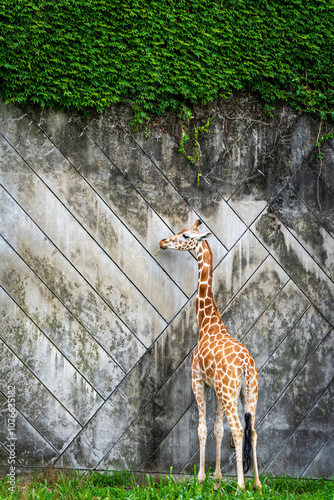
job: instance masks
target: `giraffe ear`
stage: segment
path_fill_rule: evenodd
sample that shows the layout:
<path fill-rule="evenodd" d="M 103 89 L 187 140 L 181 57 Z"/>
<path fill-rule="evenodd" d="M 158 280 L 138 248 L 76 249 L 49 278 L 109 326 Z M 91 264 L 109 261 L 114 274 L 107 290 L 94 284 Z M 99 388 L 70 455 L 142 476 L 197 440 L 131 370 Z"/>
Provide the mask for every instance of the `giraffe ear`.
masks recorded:
<path fill-rule="evenodd" d="M 205 232 L 207 233 L 202 233 L 198 235 L 195 236 L 196 240 L 201 241 L 202 241 L 210 237 L 211 235 L 212 237 L 212 233 L 210 232 Z"/>

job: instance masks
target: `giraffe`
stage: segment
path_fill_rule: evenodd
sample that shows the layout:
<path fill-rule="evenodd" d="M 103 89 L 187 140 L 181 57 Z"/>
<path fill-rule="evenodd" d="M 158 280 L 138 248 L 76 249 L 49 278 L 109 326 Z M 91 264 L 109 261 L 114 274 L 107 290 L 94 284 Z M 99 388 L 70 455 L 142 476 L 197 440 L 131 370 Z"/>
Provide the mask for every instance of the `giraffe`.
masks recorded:
<path fill-rule="evenodd" d="M 206 400 L 205 393 L 206 387 L 214 388 L 216 400 L 216 417 L 214 429 L 214 433 L 216 440 L 216 467 L 214 476 L 216 480 L 215 489 L 219 488 L 222 477 L 220 465 L 221 455 L 221 442 L 224 434 L 223 417 L 224 412 L 231 428 L 236 451 L 238 486 L 244 491 L 244 473 L 249 469 L 251 452 L 253 456 L 255 486 L 259 491 L 261 487 L 258 471 L 256 450 L 257 436 L 254 425 L 258 393 L 258 377 L 255 363 L 251 355 L 244 345 L 230 336 L 222 320 L 220 313 L 213 296 L 213 275 L 212 252 L 206 239 L 213 234 L 211 232 L 201 233 L 198 228 L 202 222 L 198 219 L 192 227 L 168 238 L 160 241 L 160 249 L 196 250 L 198 265 L 198 284 L 196 298 L 196 312 L 199 329 L 199 339 L 192 356 L 192 388 L 198 405 L 199 417 L 198 435 L 200 444 L 200 467 L 198 477 L 199 481 L 203 482 L 205 478 L 205 452 L 207 435 L 206 414 Z M 242 450 L 244 431 L 237 413 L 237 406 L 240 390 L 242 403 L 246 411 L 245 416 L 245 442 Z"/>

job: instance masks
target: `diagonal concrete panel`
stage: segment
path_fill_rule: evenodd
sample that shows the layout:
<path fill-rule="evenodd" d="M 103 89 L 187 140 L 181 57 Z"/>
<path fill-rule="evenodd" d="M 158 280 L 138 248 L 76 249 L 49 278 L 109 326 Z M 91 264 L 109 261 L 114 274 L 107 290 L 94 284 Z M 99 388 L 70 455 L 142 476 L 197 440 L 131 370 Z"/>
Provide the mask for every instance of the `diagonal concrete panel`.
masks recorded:
<path fill-rule="evenodd" d="M 306 165 L 296 173 L 292 178 L 289 184 L 303 201 L 308 208 L 325 228 L 334 236 L 334 225 L 333 221 L 334 215 L 334 194 L 321 179 L 318 179 L 318 176 L 309 165 Z M 330 170 L 334 166 L 329 162 Z M 306 220 L 304 225 L 308 225 Z M 330 161 L 327 158 L 326 161 Z"/>
<path fill-rule="evenodd" d="M 3 263 L 0 269 L 0 284 L 18 305 L 35 323 L 103 397 L 107 397 L 123 377 L 124 373 L 118 365 L 94 339 L 89 333 L 51 292 L 29 267 L 25 264 L 9 245 L 0 237 L 0 251 Z"/>
<path fill-rule="evenodd" d="M 214 122 L 212 128 L 210 122 L 210 131 L 219 136 L 224 132 L 224 138 L 225 148 L 216 160 L 202 167 L 209 177 L 226 199 L 230 198 L 242 184 L 261 175 L 257 169 L 261 170 L 267 155 L 273 155 L 284 139 L 291 134 L 298 119 L 298 112 L 278 103 L 272 119 L 264 112 L 263 105 L 257 97 L 241 93 L 225 100 L 221 106 L 216 105 L 213 120 L 218 116 L 218 123 Z M 215 142 L 209 133 L 204 138 L 204 142 Z M 206 156 L 204 153 L 204 162 Z"/>
<path fill-rule="evenodd" d="M 8 461 L 11 457 L 10 458 L 10 453 L 0 442 L 0 470 L 3 475 L 4 476 L 8 474 Z M 20 463 L 16 459 L 14 463 L 15 464 L 15 468 L 16 467 L 20 466 Z"/>
<path fill-rule="evenodd" d="M 130 369 L 133 365 L 144 352 L 144 347 L 118 318 L 97 293 L 87 283 L 61 254 L 57 249 L 43 234 L 6 192 L 2 188 L 1 193 L 1 208 L 4 216 L 1 222 L 1 233 L 31 268 L 35 271 L 51 290 L 98 340 L 111 355 L 117 351 L 120 365 L 126 370 Z M 112 333 L 117 331 L 117 337 Z"/>
<path fill-rule="evenodd" d="M 288 186 L 274 200 L 271 205 L 271 213 L 280 220 L 317 263 L 326 274 L 333 280 L 334 276 L 334 238 L 315 216 L 311 212 L 300 198 Z M 334 195 L 333 195 L 332 203 L 334 207 Z"/>
<path fill-rule="evenodd" d="M 6 326 L 1 329 L 1 338 L 11 350 L 31 371 L 43 384 L 82 425 L 96 412 L 103 400 L 93 388 L 79 373 L 53 344 L 17 306 L 0 287 L 0 311 L 1 323 Z"/>
<path fill-rule="evenodd" d="M 250 231 L 247 231 L 237 242 L 218 266 L 214 269 L 213 282 L 215 300 L 221 311 L 225 308 L 230 301 L 244 285 L 260 265 L 264 261 L 268 254 L 264 247 L 258 241 Z M 212 253 L 215 249 L 212 245 Z"/>
<path fill-rule="evenodd" d="M 334 140 L 330 139 L 323 143 L 321 147 L 322 159 L 319 158 L 319 150 L 317 153 L 308 163 L 317 176 L 320 175 L 320 178 L 327 187 L 334 193 L 334 181 L 332 171 L 333 166 L 334 162 Z M 328 132 L 333 134 L 333 128 Z"/>
<path fill-rule="evenodd" d="M 275 403 L 285 389 L 304 365 L 325 336 L 330 330 L 330 326 L 320 313 L 312 306 L 311 306 L 296 325 L 289 333 L 287 337 L 277 346 L 277 348 L 261 368 L 259 375 L 259 387 L 260 387 L 257 411 L 257 417 L 260 421 Z"/>
<path fill-rule="evenodd" d="M 285 185 L 293 174 L 308 157 L 315 148 L 315 141 L 318 133 L 317 124 L 310 116 L 303 115 L 275 146 L 274 150 L 263 157 L 260 168 L 255 168 L 252 175 L 242 184 L 229 200 L 229 203 L 247 225 L 251 224 L 263 209 L 263 202 L 269 202 L 272 197 Z"/>
<path fill-rule="evenodd" d="M 334 452 L 334 432 L 333 432 L 328 440 L 313 459 L 311 463 L 303 472 L 302 477 L 312 477 L 316 478 L 319 477 L 323 477 L 332 480 L 332 459 Z"/>
<path fill-rule="evenodd" d="M 252 231 L 256 234 L 289 275 L 307 296 L 319 309 L 328 321 L 333 321 L 334 301 L 334 286 L 332 282 L 300 244 L 280 221 L 276 217 L 271 208 L 270 208 L 258 218 L 252 227 Z"/>
<path fill-rule="evenodd" d="M 76 435 L 81 428 L 81 426 L 73 417 L 12 352 L 1 340 L 0 342 L 0 370 L 2 377 L 0 390 L 6 395 L 8 386 L 15 386 L 15 403 L 17 408 L 27 420 L 52 446 L 59 454 Z"/>
<path fill-rule="evenodd" d="M 316 403 L 287 441 L 281 442 L 281 449 L 265 470 L 269 472 L 273 471 L 277 474 L 286 474 L 286 465 L 289 461 L 289 475 L 299 477 L 307 467 L 306 464 L 310 464 L 319 451 L 329 438 L 334 428 L 334 418 L 331 406 L 334 395 L 334 382 L 324 392 Z"/>
<path fill-rule="evenodd" d="M 285 285 L 252 327 L 240 341 L 248 345 L 250 349 L 259 371 L 284 340 L 293 330 L 299 321 L 311 305 L 305 296 L 291 280 Z"/>
<path fill-rule="evenodd" d="M 230 335 L 239 340 L 244 337 L 246 333 L 254 324 L 273 299 L 279 292 L 287 282 L 289 278 L 281 267 L 269 255 L 260 265 L 244 286 L 240 290 L 223 311 L 221 311 L 223 320 L 226 325 Z M 248 307 L 251 301 L 253 307 Z"/>
<path fill-rule="evenodd" d="M 112 398 L 105 403 L 96 414 L 64 451 L 55 463 L 56 467 L 64 467 L 84 469 L 87 468 L 94 469 L 103 458 L 110 448 L 126 430 L 131 421 L 134 417 L 132 408 L 120 391 L 116 391 Z"/>
<path fill-rule="evenodd" d="M 103 461 L 99 464 L 99 468 L 104 469 L 111 467 L 118 469 L 135 470 L 143 469 L 148 471 L 151 466 L 151 455 L 153 455 L 174 426 L 194 400 L 191 385 L 191 355 L 190 353 L 158 392 L 153 397 L 138 415 L 134 422 L 130 425 L 125 434 L 117 441 Z"/>
<path fill-rule="evenodd" d="M 139 413 L 153 396 L 162 386 L 183 361 L 196 344 L 198 337 L 198 329 L 195 311 L 195 298 L 192 298 L 174 320 L 146 353 L 141 360 L 124 380 L 119 389 L 133 407 Z"/>
<path fill-rule="evenodd" d="M 284 440 L 287 440 L 294 431 L 298 428 L 307 412 L 311 410 L 316 401 L 332 380 L 331 366 L 332 362 L 331 347 L 333 344 L 333 330 L 323 341 L 311 356 L 308 361 L 300 372 L 284 392 L 263 421 L 258 425 L 258 442 L 260 447 L 262 442 L 262 448 L 261 455 L 259 455 L 259 466 L 261 470 L 264 467 L 274 458 L 281 447 Z M 308 462 L 301 459 L 301 464 L 305 464 Z M 270 470 L 276 470 L 273 466 Z M 307 390 L 303 389 L 307 386 Z M 277 469 L 281 469 L 278 465 Z"/>
<path fill-rule="evenodd" d="M 18 305 L 50 339 L 74 366 L 92 385 L 103 397 L 107 397 L 123 378 L 124 372 L 91 335 L 50 291 L 36 275 L 19 257 L 9 245 L 0 237 L 0 251 L 3 263 L 0 269 L 0 284 Z"/>
<path fill-rule="evenodd" d="M 144 465 L 142 469 L 145 472 L 153 472 L 161 470 L 168 473 L 172 466 L 174 473 L 181 473 L 187 470 L 190 474 L 194 472 L 194 465 L 200 463 L 196 458 L 196 453 L 198 449 L 198 435 L 197 431 L 198 425 L 198 411 L 196 403 L 193 402 L 179 420 L 146 463 Z M 207 391 L 207 422 L 208 432 L 212 431 L 214 425 L 215 407 L 214 395 L 213 391 Z"/>
<path fill-rule="evenodd" d="M 22 466 L 45 466 L 55 459 L 59 455 L 50 445 L 19 412 L 16 411 L 15 425 L 14 432 L 16 440 L 15 441 L 15 458 Z M 8 429 L 8 399 L 0 393 L 0 442 L 5 446 L 13 442 L 8 440 L 9 436 Z"/>

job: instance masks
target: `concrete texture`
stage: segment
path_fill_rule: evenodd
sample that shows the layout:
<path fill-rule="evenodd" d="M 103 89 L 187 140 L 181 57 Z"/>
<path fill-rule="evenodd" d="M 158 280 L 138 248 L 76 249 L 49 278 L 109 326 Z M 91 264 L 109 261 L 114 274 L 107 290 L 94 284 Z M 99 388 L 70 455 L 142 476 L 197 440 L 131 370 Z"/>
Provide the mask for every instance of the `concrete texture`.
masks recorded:
<path fill-rule="evenodd" d="M 210 241 L 214 257 L 214 286 L 216 300 L 229 331 L 249 348 L 258 366 L 260 383 L 257 417 L 259 471 L 300 476 L 333 476 L 333 362 L 334 186 L 333 181 L 334 139 L 323 144 L 321 161 L 315 143 L 321 123 L 284 105 L 277 106 L 273 118 L 266 117 L 262 102 L 253 94 L 241 93 L 232 98 L 194 109 L 194 118 L 183 125 L 191 138 L 186 144 L 187 155 L 194 155 L 194 128 L 205 124 L 210 115 L 210 132 L 199 134 L 200 163 L 194 165 L 179 153 L 180 119 L 173 115 L 150 119 L 146 130 L 132 131 L 132 109 L 121 105 L 89 116 L 0 103 L 0 252 L 1 256 L 0 279 L 0 420 L 0 472 L 7 472 L 9 455 L 8 388 L 15 385 L 16 432 L 16 465 L 18 469 L 48 466 L 129 470 L 148 473 L 191 472 L 198 462 L 197 409 L 191 389 L 191 354 L 198 337 L 195 310 L 197 263 L 193 253 L 158 252 L 158 241 L 202 218 L 204 228 L 214 233 Z M 222 451 L 222 474 L 235 474 L 235 456 L 230 444 L 231 433 L 226 423 Z M 215 460 L 214 419 L 214 396 L 209 390 L 207 466 Z M 330 132 L 331 124 L 322 124 L 322 134 Z"/>

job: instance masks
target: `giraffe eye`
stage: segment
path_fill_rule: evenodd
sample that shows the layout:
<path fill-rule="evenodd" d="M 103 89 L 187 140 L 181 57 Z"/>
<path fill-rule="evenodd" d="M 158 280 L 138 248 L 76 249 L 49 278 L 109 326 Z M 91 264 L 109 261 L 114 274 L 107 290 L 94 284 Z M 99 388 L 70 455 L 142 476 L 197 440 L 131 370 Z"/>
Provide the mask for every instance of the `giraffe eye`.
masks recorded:
<path fill-rule="evenodd" d="M 189 235 L 183 234 L 183 238 L 188 239 L 189 237 Z"/>

